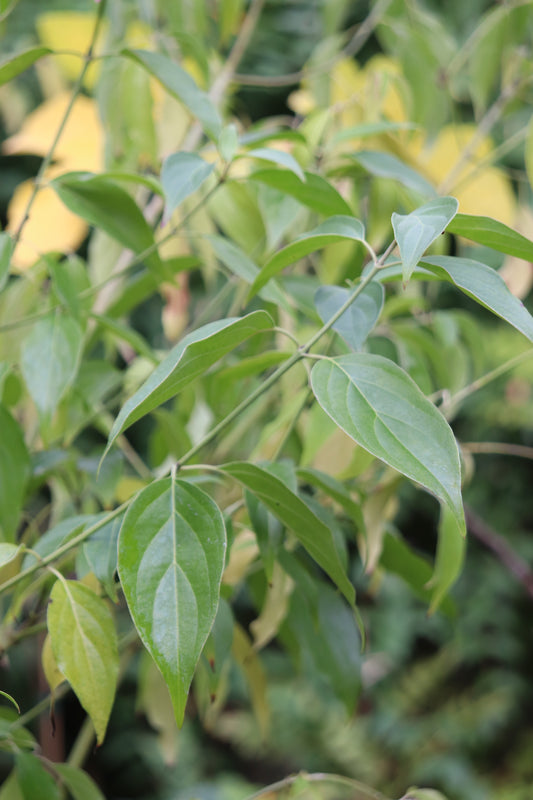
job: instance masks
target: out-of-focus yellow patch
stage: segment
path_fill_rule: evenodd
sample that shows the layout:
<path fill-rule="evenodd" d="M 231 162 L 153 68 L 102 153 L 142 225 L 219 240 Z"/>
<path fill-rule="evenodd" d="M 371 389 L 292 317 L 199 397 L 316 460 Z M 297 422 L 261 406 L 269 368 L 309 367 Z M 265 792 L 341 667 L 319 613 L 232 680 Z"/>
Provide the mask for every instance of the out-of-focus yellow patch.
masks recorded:
<path fill-rule="evenodd" d="M 89 48 L 95 25 L 95 14 L 71 11 L 65 12 L 58 11 L 41 13 L 35 21 L 38 36 L 43 44 L 56 51 L 67 50 L 84 56 Z M 69 80 L 73 81 L 77 79 L 83 66 L 82 58 L 75 55 L 58 55 L 55 61 L 65 77 Z M 84 83 L 85 87 L 90 89 L 94 86 L 99 74 L 99 64 L 98 60 L 89 66 Z M 107 26 L 104 21 L 101 27 L 94 50 L 95 55 L 101 52 L 103 43 L 105 39 Z"/>

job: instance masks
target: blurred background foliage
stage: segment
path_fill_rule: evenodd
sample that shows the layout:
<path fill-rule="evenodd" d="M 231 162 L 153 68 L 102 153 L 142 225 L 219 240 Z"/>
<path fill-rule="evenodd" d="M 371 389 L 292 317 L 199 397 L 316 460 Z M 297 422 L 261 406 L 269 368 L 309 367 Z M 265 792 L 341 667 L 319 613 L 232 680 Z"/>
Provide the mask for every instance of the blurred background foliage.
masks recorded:
<path fill-rule="evenodd" d="M 528 459 L 497 452 L 500 443 L 533 448 L 532 363 L 526 360 L 465 400 L 452 424 L 461 443 L 494 442 L 486 454 L 464 447 L 466 474 L 476 478 L 465 486 L 471 529 L 464 572 L 443 612 L 432 616 L 403 578 L 434 554 L 436 505 L 424 494 L 402 486 L 400 503 L 388 503 L 386 490 L 379 499 L 381 532 L 385 537 L 384 567 L 366 575 L 355 547 L 350 547 L 351 570 L 369 639 L 362 661 L 362 686 L 356 714 L 347 718 L 341 687 L 354 668 L 343 651 L 334 660 L 337 674 L 325 674 L 317 653 L 291 647 L 305 621 L 295 599 L 279 636 L 287 651 L 273 642 L 257 656 L 242 644 L 241 663 L 219 678 L 227 683 L 227 698 L 217 714 L 196 708 L 204 724 L 193 721 L 177 734 L 163 685 L 150 663 L 144 665 L 139 689 L 135 662 L 120 689 L 105 745 L 86 764 L 109 798 L 232 800 L 297 770 L 337 772 L 361 780 L 396 798 L 411 784 L 436 786 L 452 800 L 531 800 L 533 781 L 533 652 L 532 603 L 533 520 L 531 451 L 521 451 Z M 230 110 L 245 125 L 266 117 L 303 121 L 308 138 L 338 135 L 331 170 L 362 140 L 357 133 L 343 139 L 343 131 L 385 117 L 399 127 L 363 141 L 370 150 L 379 143 L 438 185 L 469 146 L 472 153 L 446 189 L 460 198 L 462 211 L 492 216 L 531 234 L 532 219 L 530 98 L 514 98 L 487 135 L 482 122 L 504 87 L 532 67 L 532 2 L 394 0 L 354 60 L 348 52 L 351 36 L 373 7 L 357 0 L 268 0 L 228 101 Z M 59 147 L 50 175 L 75 169 L 144 169 L 147 175 L 156 170 L 161 154 L 175 150 L 184 128 L 158 89 L 136 65 L 105 62 L 91 73 Z M 415 329 L 397 310 L 386 323 L 403 366 L 417 365 L 416 379 L 429 393 L 442 369 L 480 375 L 525 349 L 520 337 L 464 300 L 464 307 L 478 322 L 474 326 L 444 291 L 431 298 L 431 315 L 415 287 L 404 302 L 418 305 L 428 324 Z M 67 56 L 42 62 L 0 90 L 0 132 L 4 141 L 0 162 L 0 218 L 14 226 L 28 189 L 24 182 L 34 175 L 50 144 L 80 61 Z M 149 47 L 156 42 L 181 55 L 197 82 L 205 85 L 222 66 L 247 6 L 246 1 L 118 0 L 111 2 L 107 41 Z M 57 48 L 83 50 L 89 36 L 94 3 L 81 0 L 21 0 L 1 24 L 4 56 L 39 42 Z M 30 250 L 32 237 L 68 249 L 85 248 L 86 228 L 44 190 L 39 198 L 39 227 L 26 232 Z M 135 310 L 132 323 L 156 348 L 177 337 L 187 322 L 182 308 L 173 316 L 171 298 L 156 295 Z M 403 201 L 402 188 L 378 177 L 366 199 L 370 234 L 379 244 L 391 214 Z M 153 463 L 161 463 L 169 453 L 164 410 L 159 411 L 159 430 L 138 426 L 136 447 Z M 244 629 L 255 619 L 265 587 L 258 575 L 237 597 L 235 612 Z M 34 694 L 30 645 L 14 649 L 15 697 Z M 509 284 L 530 308 L 531 265 L 510 257 L 503 266 Z M 82 719 L 75 701 L 67 698 L 59 704 L 62 737 L 72 739 Z M 203 313 L 203 285 L 190 280 L 188 317 Z M 230 232 L 246 251 L 257 247 L 257 232 L 243 225 Z M 342 279 L 341 248 L 320 267 L 334 280 Z M 307 62 L 309 71 L 282 86 L 251 85 L 300 70 Z M 111 260 L 117 248 L 96 236 L 91 247 Z M 472 247 L 464 252 L 501 267 L 493 252 Z M 333 626 L 339 612 L 324 586 L 324 606 Z M 395 550 L 395 528 L 419 555 Z M 259 231 L 272 248 L 284 231 Z M 20 248 L 18 262 L 21 269 L 35 257 Z M 284 212 L 297 227 L 297 212 L 288 202 Z M 214 388 L 210 402 L 232 404 Z M 185 425 L 174 450 L 187 447 Z M 248 198 L 226 196 L 239 210 Z M 448 344 L 450 364 L 435 342 Z M 17 397 L 16 379 L 3 392 Z M 521 575 L 512 572 L 512 558 L 523 566 Z M 211 680 L 206 667 L 195 680 Z M 221 228 L 232 224 L 219 213 Z M 178 413 L 189 414 L 184 400 Z"/>

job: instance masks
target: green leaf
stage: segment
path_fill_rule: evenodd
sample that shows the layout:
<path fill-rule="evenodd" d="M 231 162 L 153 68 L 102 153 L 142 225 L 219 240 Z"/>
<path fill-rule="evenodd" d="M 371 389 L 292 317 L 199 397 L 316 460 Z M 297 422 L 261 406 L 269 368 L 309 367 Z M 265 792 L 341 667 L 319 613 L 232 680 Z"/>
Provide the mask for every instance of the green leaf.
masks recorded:
<path fill-rule="evenodd" d="M 377 355 L 358 353 L 338 358 L 319 361 L 313 368 L 311 375 L 312 388 L 319 403 L 333 421 L 363 448 L 435 495 L 452 512 L 461 532 L 466 533 L 461 494 L 461 474 L 458 448 L 451 430 L 444 418 L 406 373 L 392 361 Z"/>
<path fill-rule="evenodd" d="M 422 266 L 428 269 L 439 278 L 450 281 L 475 300 L 509 323 L 533 342 L 533 318 L 521 301 L 512 294 L 499 274 L 495 270 L 475 260 L 446 256 L 433 256 L 423 258 Z"/>
<path fill-rule="evenodd" d="M 82 330 L 73 318 L 59 313 L 53 314 L 34 324 L 30 334 L 23 344 L 21 356 L 21 370 L 29 392 L 42 419 L 48 422 L 53 415 L 59 402 L 76 377 L 83 344 Z"/>
<path fill-rule="evenodd" d="M 338 503 L 347 513 L 353 521 L 360 532 L 364 532 L 365 526 L 364 519 L 360 505 L 353 499 L 349 490 L 345 488 L 342 483 L 328 474 L 316 469 L 305 467 L 297 469 L 297 475 L 300 480 L 306 482 L 322 491 Z"/>
<path fill-rule="evenodd" d="M 0 292 L 7 282 L 8 278 L 11 258 L 13 251 L 13 238 L 8 234 L 3 231 L 0 235 Z"/>
<path fill-rule="evenodd" d="M 235 462 L 222 466 L 223 471 L 230 475 L 252 493 L 285 525 L 290 528 L 308 552 L 338 587 L 353 607 L 355 603 L 355 591 L 346 575 L 341 562 L 330 530 L 309 508 L 301 499 L 286 486 L 284 482 L 259 466 L 243 462 Z"/>
<path fill-rule="evenodd" d="M 352 216 L 339 215 L 330 217 L 313 230 L 304 234 L 274 255 L 263 267 L 251 287 L 250 295 L 256 294 L 269 280 L 283 270 L 286 266 L 295 262 L 312 252 L 332 244 L 345 240 L 364 241 L 365 234 L 363 224 Z"/>
<path fill-rule="evenodd" d="M 247 282 L 247 283 L 252 284 L 259 273 L 259 268 L 254 262 L 238 245 L 226 238 L 221 236 L 210 236 L 206 238 L 211 244 L 217 257 L 231 272 Z M 266 286 L 259 292 L 259 296 L 265 300 L 287 308 L 287 301 L 285 295 L 274 282 Z"/>
<path fill-rule="evenodd" d="M 152 231 L 141 211 L 130 194 L 110 179 L 87 172 L 71 172 L 54 179 L 50 184 L 64 204 L 73 212 L 91 224 L 101 229 L 124 246 L 138 254 L 154 246 L 155 242 Z M 162 270 L 162 263 L 156 251 L 144 258 L 147 265 L 155 270 Z"/>
<path fill-rule="evenodd" d="M 355 350 L 360 350 L 380 316 L 384 301 L 384 291 L 382 285 L 375 281 L 371 281 L 362 291 L 351 305 L 333 325 L 333 329 L 342 336 L 348 346 Z M 340 309 L 354 291 L 336 286 L 321 286 L 315 294 L 315 304 L 321 320 L 325 323 Z"/>
<path fill-rule="evenodd" d="M 443 197 L 432 201 L 424 205 L 407 215 L 392 213 L 392 224 L 396 240 L 399 247 L 403 268 L 403 277 L 404 285 L 408 281 L 415 267 L 423 254 L 427 249 L 443 232 L 447 225 L 457 212 L 458 202 L 454 197 Z"/>
<path fill-rule="evenodd" d="M 448 232 L 465 238 L 503 253 L 533 262 L 533 242 L 508 226 L 489 217 L 463 214 L 458 213 L 446 228 Z"/>
<path fill-rule="evenodd" d="M 83 707 L 93 722 L 99 745 L 103 741 L 114 700 L 119 668 L 119 660 L 115 625 L 107 604 L 85 585 L 75 581 L 58 579 L 52 589 L 47 619 L 52 649 L 58 668 L 69 682 Z"/>
<path fill-rule="evenodd" d="M 8 700 L 17 710 L 20 715 L 20 708 L 17 702 L 11 695 L 4 691 L 0 690 L 0 696 L 1 696 Z"/>
<path fill-rule="evenodd" d="M 167 157 L 163 162 L 161 174 L 161 180 L 165 197 L 165 209 L 164 220 L 168 221 L 172 213 L 183 201 L 197 190 L 213 172 L 215 165 L 208 163 L 196 153 L 178 152 Z"/>
<path fill-rule="evenodd" d="M 184 104 L 194 117 L 198 120 L 209 137 L 216 141 L 222 129 L 220 115 L 206 93 L 199 89 L 192 77 L 176 63 L 166 56 L 159 53 L 136 49 L 125 49 L 121 53 L 140 64 L 162 84 L 167 90 Z"/>
<path fill-rule="evenodd" d="M 358 139 L 376 136 L 388 133 L 394 133 L 400 130 L 410 130 L 419 127 L 412 122 L 401 122 L 379 121 L 373 122 L 361 123 L 357 125 L 349 127 L 337 132 L 332 138 L 332 143 L 336 143 L 352 139 Z"/>
<path fill-rule="evenodd" d="M 60 777 L 64 785 L 75 800 L 105 800 L 104 796 L 89 775 L 82 770 L 75 767 L 67 763 L 54 763 L 54 769 Z"/>
<path fill-rule="evenodd" d="M 0 404 L 0 539 L 13 543 L 24 499 L 26 487 L 31 474 L 30 459 L 21 430 L 17 423 L 5 408 Z"/>
<path fill-rule="evenodd" d="M 252 335 L 268 330 L 273 326 L 271 317 L 265 311 L 257 311 L 240 318 L 229 318 L 209 323 L 192 332 L 173 348 L 134 395 L 123 406 L 112 427 L 104 455 L 106 454 L 118 435 L 139 419 L 180 392 L 183 388 L 204 373 L 209 367 Z"/>
<path fill-rule="evenodd" d="M 127 325 L 112 318 L 106 315 L 94 314 L 90 314 L 91 318 L 98 322 L 101 327 L 108 330 L 120 340 L 127 342 L 138 354 L 143 356 L 150 362 L 157 364 L 158 360 L 153 351 L 142 335 Z"/>
<path fill-rule="evenodd" d="M 436 610 L 459 575 L 464 561 L 466 540 L 461 534 L 454 517 L 447 507 L 443 507 L 439 526 L 438 543 L 434 573 L 428 586 L 433 589 L 430 613 Z"/>
<path fill-rule="evenodd" d="M 349 156 L 362 166 L 364 170 L 377 177 L 389 178 L 397 181 L 407 188 L 415 191 L 424 196 L 434 197 L 436 194 L 434 187 L 420 174 L 394 156 L 388 153 L 375 151 L 360 151 Z"/>
<path fill-rule="evenodd" d="M 10 81 L 19 74 L 24 71 L 41 58 L 54 52 L 48 47 L 39 46 L 35 47 L 9 58 L 0 64 L 0 86 Z"/>
<path fill-rule="evenodd" d="M 100 582 L 112 600 L 117 601 L 117 593 L 114 578 L 117 567 L 117 545 L 120 528 L 123 520 L 123 514 L 112 520 L 89 537 L 84 544 L 83 551 L 93 573 Z"/>
<path fill-rule="evenodd" d="M 266 169 L 254 172 L 249 176 L 250 180 L 261 182 L 296 199 L 300 203 L 325 216 L 342 215 L 351 215 L 352 211 L 349 205 L 329 182 L 319 175 L 309 172 L 304 173 L 305 183 L 291 172 L 284 170 Z"/>
<path fill-rule="evenodd" d="M 60 791 L 52 776 L 44 767 L 41 761 L 34 755 L 30 753 L 17 753 L 15 761 L 16 765 L 16 772 L 22 797 L 26 800 L 56 800 L 60 800 Z"/>
<path fill-rule="evenodd" d="M 300 181 L 305 182 L 305 174 L 301 166 L 292 155 L 286 152 L 275 149 L 262 147 L 250 150 L 240 156 L 240 158 L 252 158 L 277 164 L 292 172 Z"/>
<path fill-rule="evenodd" d="M 239 140 L 236 125 L 232 123 L 223 128 L 219 137 L 217 145 L 220 155 L 225 162 L 230 163 L 234 158 L 238 150 L 239 144 Z"/>
<path fill-rule="evenodd" d="M 17 778 L 17 773 L 15 768 L 6 780 L 5 780 L 0 789 L 0 800 L 25 800 Z M 19 0 L 15 0 L 16 3 Z"/>
<path fill-rule="evenodd" d="M 127 512 L 119 537 L 118 564 L 120 579 L 132 618 L 142 640 L 161 671 L 169 689 L 178 726 L 182 724 L 188 692 L 197 663 L 216 616 L 222 573 L 225 561 L 226 535 L 222 515 L 213 501 L 199 488 L 184 481 L 166 478 L 153 482 L 136 497 Z"/>

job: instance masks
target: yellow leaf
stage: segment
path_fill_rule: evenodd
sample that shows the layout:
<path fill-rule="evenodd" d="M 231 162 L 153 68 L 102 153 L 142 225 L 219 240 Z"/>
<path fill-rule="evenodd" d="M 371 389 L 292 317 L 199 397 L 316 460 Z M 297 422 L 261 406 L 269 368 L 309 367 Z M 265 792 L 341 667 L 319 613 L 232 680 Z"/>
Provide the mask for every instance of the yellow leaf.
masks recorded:
<path fill-rule="evenodd" d="M 44 675 L 52 692 L 62 683 L 67 679 L 65 677 L 58 668 L 52 649 L 50 637 L 48 634 L 44 641 L 41 654 L 41 658 Z"/>
<path fill-rule="evenodd" d="M 227 565 L 223 573 L 222 582 L 227 585 L 234 586 L 238 584 L 246 574 L 250 565 L 257 557 L 259 552 L 255 536 L 252 531 L 246 529 L 242 531 L 236 536 L 231 548 L 230 557 Z"/>
<path fill-rule="evenodd" d="M 94 30 L 95 20 L 94 14 L 71 11 L 55 11 L 40 14 L 35 21 L 38 36 L 43 44 L 54 50 L 68 50 L 84 56 L 88 50 Z M 82 59 L 75 55 L 58 55 L 55 60 L 66 79 L 73 81 L 77 79 L 81 71 L 83 64 Z M 98 77 L 100 66 L 99 61 L 90 65 L 85 77 L 84 85 L 89 89 L 93 87 Z M 97 53 L 102 50 L 102 45 L 106 35 L 107 24 L 103 23 L 93 52 Z"/>

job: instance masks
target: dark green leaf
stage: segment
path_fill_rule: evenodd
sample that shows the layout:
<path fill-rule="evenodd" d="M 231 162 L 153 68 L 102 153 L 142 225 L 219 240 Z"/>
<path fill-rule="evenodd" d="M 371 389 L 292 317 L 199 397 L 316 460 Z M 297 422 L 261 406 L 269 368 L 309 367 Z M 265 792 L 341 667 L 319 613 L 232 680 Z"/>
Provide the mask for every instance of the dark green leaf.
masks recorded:
<path fill-rule="evenodd" d="M 308 507 L 301 499 L 286 486 L 284 482 L 257 465 L 241 462 L 224 465 L 223 470 L 237 480 L 251 492 L 285 525 L 290 528 L 310 554 L 335 583 L 351 605 L 355 604 L 355 592 L 345 573 L 330 530 Z"/>
<path fill-rule="evenodd" d="M 454 197 L 443 197 L 432 201 L 420 207 L 408 215 L 392 214 L 392 224 L 400 252 L 403 268 L 403 282 L 407 283 L 415 267 L 423 254 L 436 238 L 443 233 L 447 225 L 457 212 L 458 202 Z"/>
<path fill-rule="evenodd" d="M 252 335 L 270 329 L 273 323 L 270 316 L 265 311 L 258 311 L 241 318 L 229 318 L 207 324 L 189 334 L 173 348 L 139 389 L 125 404 L 117 417 L 110 433 L 104 456 L 108 451 L 117 436 L 136 421 L 180 392 L 183 388 L 201 375 L 217 361 Z"/>
<path fill-rule="evenodd" d="M 0 86 L 10 81 L 19 74 L 24 71 L 41 58 L 54 52 L 48 47 L 38 46 L 9 58 L 0 65 Z"/>
<path fill-rule="evenodd" d="M 0 539 L 4 541 L 13 542 L 15 538 L 20 512 L 22 508 L 27 483 L 31 473 L 30 459 L 22 433 L 17 423 L 5 408 L 0 404 Z"/>
<path fill-rule="evenodd" d="M 509 323 L 533 342 L 533 318 L 519 299 L 512 295 L 498 272 L 483 264 L 474 260 L 447 256 L 433 256 L 423 258 L 422 266 L 427 268 L 434 274 L 442 279 L 449 280 L 475 300 Z"/>
<path fill-rule="evenodd" d="M 351 349 L 360 350 L 379 318 L 384 302 L 384 291 L 382 285 L 375 281 L 371 281 L 362 291 L 351 305 L 333 325 L 333 329 L 341 335 Z M 315 296 L 315 305 L 322 320 L 325 324 L 344 304 L 354 291 L 336 286 L 321 286 Z"/>
<path fill-rule="evenodd" d="M 137 496 L 128 510 L 120 533 L 118 555 L 119 575 L 131 615 L 142 640 L 161 671 L 169 689 L 177 722 L 182 725 L 187 697 L 197 663 L 216 616 L 222 573 L 225 561 L 226 537 L 222 515 L 212 500 L 199 488 L 184 481 L 165 478 L 152 483 Z"/>
<path fill-rule="evenodd" d="M 321 360 L 313 368 L 311 375 L 312 388 L 321 406 L 334 421 L 363 448 L 428 490 L 450 509 L 461 532 L 466 533 L 461 494 L 461 475 L 458 448 L 452 432 L 444 418 L 406 373 L 392 361 L 377 355 L 356 353 L 336 359 Z"/>
<path fill-rule="evenodd" d="M 508 226 L 489 217 L 470 215 L 458 213 L 447 227 L 448 232 L 458 235 L 503 253 L 521 258 L 528 261 L 533 261 L 533 242 Z"/>
<path fill-rule="evenodd" d="M 161 179 L 165 197 L 165 220 L 169 219 L 172 213 L 181 203 L 201 186 L 214 170 L 214 164 L 209 164 L 196 153 L 178 152 L 167 157 L 163 162 L 161 174 Z"/>
<path fill-rule="evenodd" d="M 117 596 L 114 578 L 117 567 L 117 545 L 120 528 L 123 520 L 123 514 L 102 527 L 86 540 L 83 547 L 84 554 L 93 573 L 101 583 L 109 596 L 116 602 Z"/>
<path fill-rule="evenodd" d="M 8 278 L 11 258 L 13 250 L 13 238 L 8 234 L 3 231 L 0 235 L 0 292 L 6 283 Z"/>
<path fill-rule="evenodd" d="M 134 49 L 125 49 L 121 53 L 140 64 L 157 79 L 165 88 L 185 105 L 194 117 L 198 119 L 205 131 L 212 139 L 217 140 L 222 128 L 221 120 L 217 110 L 205 92 L 199 89 L 191 76 L 176 63 L 166 56 L 156 52 Z"/>
<path fill-rule="evenodd" d="M 375 151 L 360 151 L 350 155 L 351 158 L 359 163 L 364 170 L 378 177 L 389 178 L 398 181 L 407 188 L 415 191 L 424 196 L 434 197 L 436 192 L 433 186 L 421 175 L 396 157 L 388 153 Z"/>
<path fill-rule="evenodd" d="M 340 215 L 330 217 L 313 230 L 300 236 L 293 242 L 274 255 L 263 267 L 254 282 L 250 291 L 251 295 L 255 294 L 273 277 L 283 270 L 286 266 L 295 262 L 312 252 L 335 243 L 348 240 L 357 241 L 364 241 L 365 234 L 363 224 L 353 217 Z"/>
<path fill-rule="evenodd" d="M 443 507 L 439 526 L 438 543 L 434 573 L 429 584 L 433 591 L 430 611 L 434 611 L 441 603 L 443 599 L 460 574 L 464 562 L 466 539 L 461 536 L 452 514 L 448 508 Z"/>
<path fill-rule="evenodd" d="M 302 204 L 325 216 L 342 215 L 350 215 L 352 211 L 349 205 L 329 182 L 315 173 L 305 172 L 305 181 L 300 180 L 294 173 L 284 170 L 267 169 L 253 172 L 249 179 L 258 181 L 289 195 Z"/>
<path fill-rule="evenodd" d="M 22 797 L 26 800 L 60 800 L 60 792 L 52 776 L 44 767 L 42 763 L 35 755 L 28 753 L 17 753 L 16 758 L 16 772 Z"/>

